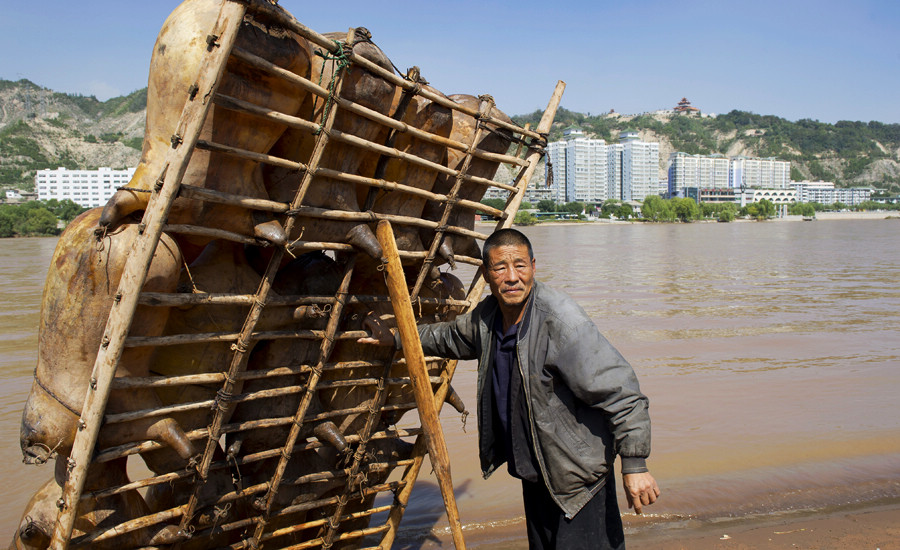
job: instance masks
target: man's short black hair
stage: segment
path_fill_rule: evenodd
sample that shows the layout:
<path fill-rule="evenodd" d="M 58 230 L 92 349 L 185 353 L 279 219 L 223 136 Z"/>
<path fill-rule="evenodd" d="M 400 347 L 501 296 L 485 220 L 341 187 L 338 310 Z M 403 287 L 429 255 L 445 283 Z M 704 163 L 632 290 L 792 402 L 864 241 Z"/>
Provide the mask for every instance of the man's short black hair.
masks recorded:
<path fill-rule="evenodd" d="M 517 230 L 510 228 L 505 228 L 492 233 L 484 242 L 482 253 L 482 260 L 485 267 L 488 267 L 488 259 L 490 251 L 495 248 L 509 245 L 516 246 L 525 245 L 528 251 L 529 259 L 533 259 L 533 249 L 529 240 L 524 234 Z"/>

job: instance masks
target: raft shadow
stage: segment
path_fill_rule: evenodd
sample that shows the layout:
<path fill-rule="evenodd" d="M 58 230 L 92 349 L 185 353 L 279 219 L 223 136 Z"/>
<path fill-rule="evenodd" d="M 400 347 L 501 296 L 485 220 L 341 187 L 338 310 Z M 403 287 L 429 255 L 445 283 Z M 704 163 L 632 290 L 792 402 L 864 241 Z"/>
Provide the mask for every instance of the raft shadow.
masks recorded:
<path fill-rule="evenodd" d="M 452 548 L 453 544 L 449 532 L 440 538 L 434 534 L 435 529 L 445 530 L 447 526 L 446 513 L 440 489 L 436 483 L 429 481 L 417 481 L 410 497 L 410 501 L 402 519 L 397 537 L 392 547 L 395 550 L 420 550 L 427 542 L 432 546 Z M 454 485 L 454 495 L 458 499 L 467 492 L 470 480 Z M 377 523 L 373 517 L 373 524 Z"/>

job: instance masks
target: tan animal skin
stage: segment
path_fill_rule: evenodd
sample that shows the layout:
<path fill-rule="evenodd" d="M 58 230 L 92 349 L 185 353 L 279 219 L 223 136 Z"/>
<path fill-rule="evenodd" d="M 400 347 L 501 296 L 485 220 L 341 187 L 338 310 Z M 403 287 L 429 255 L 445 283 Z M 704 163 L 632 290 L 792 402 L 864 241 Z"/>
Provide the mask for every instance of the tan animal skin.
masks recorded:
<path fill-rule="evenodd" d="M 145 209 L 150 194 L 137 191 L 150 189 L 162 175 L 166 154 L 171 148 L 183 107 L 196 80 L 207 48 L 207 37 L 216 20 L 223 0 L 186 0 L 175 9 L 163 25 L 156 42 L 151 61 L 148 85 L 147 120 L 142 158 L 131 181 L 111 198 L 104 209 L 101 224 L 110 224 L 133 212 Z M 306 94 L 297 86 L 231 57 L 218 90 L 222 94 L 290 115 L 296 114 Z M 206 226 L 258 237 L 282 245 L 286 236 L 279 222 L 261 213 L 233 206 L 177 198 L 168 222 Z M 268 198 L 255 162 L 220 153 L 195 149 L 183 179 L 184 184 L 258 198 Z M 280 136 L 286 127 L 259 117 L 230 110 L 213 103 L 201 132 L 200 139 L 265 154 Z M 310 54 L 306 41 L 266 21 L 257 20 L 247 16 L 240 30 L 235 47 L 248 51 L 300 76 L 309 76 Z M 179 237 L 189 261 L 209 241 L 198 237 Z"/>
<path fill-rule="evenodd" d="M 349 243 L 373 258 L 381 259 L 381 249 L 370 227 L 357 221 L 324 220 L 300 215 L 290 240 L 316 241 Z M 359 66 L 353 66 L 351 70 L 344 69 L 341 87 L 341 97 L 387 115 L 394 95 L 395 86 Z M 331 210 L 361 212 L 355 184 L 328 177 L 316 177 L 304 196 L 303 205 Z M 332 139 L 324 151 L 318 167 L 372 178 L 379 155 Z M 333 129 L 381 144 L 386 140 L 388 132 L 386 127 L 343 109 L 337 109 Z M 271 150 L 272 155 L 305 163 L 309 162 L 317 137 L 304 130 L 288 129 Z M 286 202 L 291 201 L 301 186 L 303 175 L 297 171 L 275 166 L 264 166 L 263 172 L 266 188 L 273 199 Z M 365 29 L 356 29 L 357 40 L 352 46 L 353 52 L 388 70 L 392 70 L 392 63 L 381 50 L 367 39 L 368 33 Z M 322 80 L 321 85 L 327 88 L 339 72 L 340 63 L 317 48 L 318 54 L 314 55 L 311 72 L 313 81 Z M 299 113 L 301 117 L 322 124 L 329 111 L 335 108 L 332 102 L 316 97 L 314 101 L 308 100 Z M 345 40 L 348 33 L 327 33 L 326 37 L 339 41 Z"/>
<path fill-rule="evenodd" d="M 453 254 L 460 254 L 476 258 L 480 257 L 480 250 L 474 238 L 447 232 L 438 254 L 453 265 Z M 511 143 L 510 132 L 488 125 L 482 135 L 480 142 L 474 145 L 476 149 L 493 153 L 506 153 Z M 451 139 L 465 143 L 473 143 L 478 126 L 478 122 L 475 118 L 460 111 L 454 110 Z M 466 174 L 488 179 L 493 179 L 499 166 L 499 162 L 473 157 Z M 475 214 L 474 210 L 456 207 L 451 214 L 447 225 L 473 230 Z M 479 202 L 487 189 L 483 184 L 463 181 L 458 193 L 459 198 Z M 444 211 L 444 205 L 435 201 L 427 201 L 422 216 L 427 219 L 439 222 Z M 439 175 L 432 191 L 441 194 L 449 194 L 455 183 L 455 178 L 447 175 Z M 465 159 L 464 152 L 448 148 L 447 166 L 455 170 L 461 169 Z M 481 103 L 480 99 L 470 95 L 458 94 L 449 96 L 454 101 L 471 109 L 478 109 Z M 491 111 L 491 116 L 500 120 L 511 122 L 510 118 L 494 107 Z M 430 243 L 435 231 L 424 228 L 421 232 L 423 242 Z"/>
<path fill-rule="evenodd" d="M 43 294 L 38 339 L 38 358 L 33 387 L 24 407 L 21 434 L 21 444 L 26 463 L 44 463 L 55 453 L 63 456 L 69 455 L 97 353 L 126 259 L 138 230 L 137 225 L 129 224 L 112 229 L 99 239 L 96 233 L 100 208 L 88 211 L 72 221 L 60 237 L 52 259 Z M 150 439 L 165 443 L 184 460 L 193 453 L 192 445 L 176 422 L 167 416 L 106 425 L 99 433 L 98 447 L 103 448 L 123 443 Z M 149 267 L 143 291 L 170 292 L 175 290 L 181 259 L 178 247 L 171 238 L 163 233 Z M 108 413 L 158 408 L 161 401 L 151 389 L 111 392 L 107 406 Z M 162 334 L 169 312 L 165 307 L 138 306 L 128 334 L 135 336 L 157 336 Z M 144 346 L 125 348 L 115 376 L 147 376 L 152 349 Z"/>

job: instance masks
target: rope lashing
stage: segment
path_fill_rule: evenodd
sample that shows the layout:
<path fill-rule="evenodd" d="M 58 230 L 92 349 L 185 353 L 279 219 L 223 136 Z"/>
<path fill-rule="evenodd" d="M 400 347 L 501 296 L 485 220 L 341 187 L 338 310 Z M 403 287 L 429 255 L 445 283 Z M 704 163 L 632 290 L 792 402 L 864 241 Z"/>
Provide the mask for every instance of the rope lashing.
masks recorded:
<path fill-rule="evenodd" d="M 335 61 L 328 89 L 329 94 L 324 107 L 323 112 L 319 126 L 315 132 L 315 135 L 319 135 L 323 129 L 330 110 L 334 102 L 334 93 L 338 77 L 343 70 L 350 66 L 351 62 L 349 56 L 344 50 L 343 44 L 335 40 L 334 43 L 337 47 L 337 53 L 333 54 L 327 53 L 321 50 L 316 50 L 314 54 L 322 57 L 324 61 Z M 326 63 L 323 63 L 322 68 L 320 72 L 318 85 L 321 85 L 325 70 Z"/>

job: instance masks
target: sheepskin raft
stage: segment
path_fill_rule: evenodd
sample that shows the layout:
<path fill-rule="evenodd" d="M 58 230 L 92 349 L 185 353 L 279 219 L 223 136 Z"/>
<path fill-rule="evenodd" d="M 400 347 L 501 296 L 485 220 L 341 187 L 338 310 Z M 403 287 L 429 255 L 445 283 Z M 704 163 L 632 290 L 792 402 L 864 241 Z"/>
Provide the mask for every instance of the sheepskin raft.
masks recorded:
<path fill-rule="evenodd" d="M 268 0 L 187 0 L 172 13 L 160 32 L 151 60 L 145 141 L 136 176 L 103 207 L 83 214 L 61 236 L 44 291 L 35 381 L 23 414 L 22 447 L 27 463 L 56 462 L 55 475 L 31 498 L 15 537 L 20 547 L 330 548 L 391 547 L 425 455 L 429 456 L 440 485 L 456 547 L 464 545 L 438 413 L 445 401 L 465 410 L 450 386 L 456 362 L 423 356 L 414 325 L 447 320 L 475 306 L 485 288 L 479 273 L 467 288 L 448 269 L 460 263 L 481 266 L 475 212 L 485 212 L 509 228 L 540 158 L 565 85 L 560 81 L 536 130 L 516 126 L 487 96 L 447 96 L 427 84 L 416 67 L 401 75 L 363 27 L 320 36 Z M 405 351 L 359 343 L 375 316 L 398 327 Z M 509 191 L 505 210 L 493 209 L 478 202 L 490 186 Z M 512 166 L 515 177 L 510 185 L 492 180 L 500 164 Z"/>

